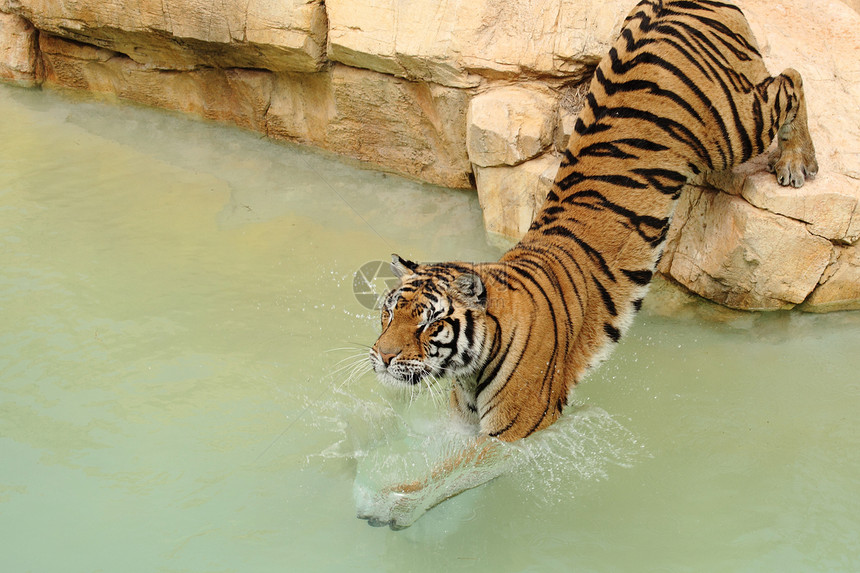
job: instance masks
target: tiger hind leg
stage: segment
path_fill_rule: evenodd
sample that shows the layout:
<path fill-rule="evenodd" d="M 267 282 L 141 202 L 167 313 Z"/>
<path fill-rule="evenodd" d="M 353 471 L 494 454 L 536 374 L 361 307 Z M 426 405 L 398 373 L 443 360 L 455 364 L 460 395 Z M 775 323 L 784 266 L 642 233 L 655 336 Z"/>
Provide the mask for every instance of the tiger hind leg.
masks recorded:
<path fill-rule="evenodd" d="M 771 126 L 767 133 L 772 141 L 775 130 L 778 146 L 769 156 L 768 169 L 774 173 L 780 185 L 798 188 L 802 186 L 807 178 L 814 177 L 818 170 L 814 146 L 808 129 L 806 104 L 800 75 L 795 69 L 787 69 L 783 73 L 760 84 L 760 92 L 769 108 Z"/>

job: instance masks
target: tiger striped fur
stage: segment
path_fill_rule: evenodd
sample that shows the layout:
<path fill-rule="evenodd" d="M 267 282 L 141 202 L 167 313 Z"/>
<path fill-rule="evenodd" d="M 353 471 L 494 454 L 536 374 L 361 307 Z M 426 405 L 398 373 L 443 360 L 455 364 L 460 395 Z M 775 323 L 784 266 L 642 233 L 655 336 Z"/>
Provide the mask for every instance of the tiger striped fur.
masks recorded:
<path fill-rule="evenodd" d="M 395 256 L 393 266 L 402 281 L 385 299 L 382 312 L 382 331 L 369 356 L 380 379 L 391 384 L 415 385 L 429 376 L 452 376 L 451 410 L 479 428 L 481 434 L 507 441 L 518 440 L 552 424 L 562 412 L 570 389 L 612 350 L 638 311 L 660 257 L 676 201 L 687 181 L 708 172 L 727 170 L 765 151 L 775 137 L 779 143 L 769 162 L 780 184 L 799 187 L 818 170 L 808 126 L 800 75 L 790 68 L 774 78 L 769 76 L 745 18 L 736 6 L 712 0 L 641 1 L 627 17 L 621 34 L 597 68 L 552 189 L 527 234 L 495 264 L 450 263 L 418 265 Z"/>

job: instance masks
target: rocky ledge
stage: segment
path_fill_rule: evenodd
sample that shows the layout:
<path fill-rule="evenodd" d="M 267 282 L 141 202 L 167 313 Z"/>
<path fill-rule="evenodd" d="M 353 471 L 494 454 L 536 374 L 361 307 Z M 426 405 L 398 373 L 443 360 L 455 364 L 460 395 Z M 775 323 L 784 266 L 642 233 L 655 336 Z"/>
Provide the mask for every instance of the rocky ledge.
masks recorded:
<path fill-rule="evenodd" d="M 536 0 L 528 3 L 488 0 L 465 4 L 423 0 L 282 0 L 227 0 L 215 3 L 198 0 L 142 0 L 132 3 L 115 0 L 0 0 L 0 79 L 20 84 L 87 90 L 235 124 L 282 139 L 318 147 L 430 182 L 453 187 L 477 187 L 488 232 L 514 240 L 524 232 L 549 188 L 581 100 L 584 84 L 635 1 Z M 664 275 L 700 295 L 730 307 L 755 310 L 799 307 L 814 312 L 860 308 L 860 18 L 857 0 L 821 2 L 741 0 L 772 74 L 793 66 L 803 75 L 821 172 L 801 190 L 780 188 L 758 160 L 729 173 L 688 187 L 678 206 L 660 269 Z"/>

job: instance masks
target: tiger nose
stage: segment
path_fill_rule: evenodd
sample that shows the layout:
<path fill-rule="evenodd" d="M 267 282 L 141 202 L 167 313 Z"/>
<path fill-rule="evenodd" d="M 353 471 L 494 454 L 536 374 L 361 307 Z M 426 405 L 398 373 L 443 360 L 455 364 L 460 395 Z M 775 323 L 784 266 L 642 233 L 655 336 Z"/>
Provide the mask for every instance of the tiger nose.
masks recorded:
<path fill-rule="evenodd" d="M 381 351 L 379 351 L 379 355 L 381 359 L 386 366 L 390 365 L 390 363 L 397 355 L 397 353 L 388 353 Z"/>
<path fill-rule="evenodd" d="M 391 348 L 385 348 L 377 347 L 377 353 L 382 361 L 387 367 L 390 363 L 400 352 L 399 350 Z"/>

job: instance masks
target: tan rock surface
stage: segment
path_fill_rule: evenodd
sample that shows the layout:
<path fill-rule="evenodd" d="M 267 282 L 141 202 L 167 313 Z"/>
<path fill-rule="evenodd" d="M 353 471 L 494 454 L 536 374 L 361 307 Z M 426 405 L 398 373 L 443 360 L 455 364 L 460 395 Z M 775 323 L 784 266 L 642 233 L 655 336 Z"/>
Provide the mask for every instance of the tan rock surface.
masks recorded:
<path fill-rule="evenodd" d="M 22 85 L 32 85 L 35 81 L 36 55 L 36 37 L 34 28 L 29 22 L 15 15 L 0 12 L 0 80 L 10 81 Z"/>
<path fill-rule="evenodd" d="M 860 13 L 860 0 L 842 0 L 843 2 L 849 6 L 854 10 L 859 13 Z"/>
<path fill-rule="evenodd" d="M 681 205 L 672 228 L 686 228 L 689 244 L 670 242 L 661 269 L 686 287 L 713 300 L 741 308 L 768 308 L 780 301 L 793 305 L 815 276 L 821 277 L 802 309 L 812 311 L 853 309 L 860 298 L 860 282 L 855 255 L 860 231 L 860 59 L 860 16 L 840 2 L 817 3 L 814 7 L 802 0 L 791 0 L 777 4 L 760 0 L 745 0 L 740 3 L 750 22 L 770 72 L 776 74 L 791 66 L 802 73 L 810 118 L 809 123 L 820 166 L 819 174 L 800 189 L 781 187 L 765 169 L 766 161 L 761 157 L 735 170 L 734 174 L 719 174 L 710 180 L 716 187 L 741 196 L 760 210 L 749 211 L 743 227 L 749 238 L 710 246 L 715 248 L 709 264 L 698 264 L 689 258 L 694 245 L 710 248 L 704 237 L 693 240 Z M 732 248 L 734 254 L 750 252 L 751 245 L 740 247 L 741 243 L 756 242 L 768 233 L 785 241 L 772 255 L 782 269 L 761 266 L 758 258 L 732 257 L 722 250 Z M 724 226 L 716 209 L 712 210 L 692 223 L 711 237 Z M 829 253 L 820 241 L 818 249 L 800 232 L 796 223 L 805 224 L 807 232 L 839 244 L 855 244 L 849 248 L 831 247 Z M 792 234 L 778 229 L 769 213 L 783 215 L 786 228 L 793 228 Z M 778 285 L 786 278 L 793 280 L 798 292 L 790 292 Z M 749 285 L 750 295 L 744 300 L 732 291 Z M 675 246 L 686 248 L 680 260 L 672 256 Z M 772 281 L 763 276 L 764 268 L 774 275 Z"/>
<path fill-rule="evenodd" d="M 369 161 L 424 180 L 453 187 L 470 187 L 471 183 L 468 176 L 471 170 L 465 148 L 466 116 L 468 97 L 463 91 L 432 84 L 393 79 L 372 71 L 337 65 L 331 69 L 332 93 L 336 114 L 326 128 L 326 148 L 365 161 Z"/>
<path fill-rule="evenodd" d="M 530 89 L 520 86 L 512 86 L 492 90 L 474 97 L 470 103 L 467 121 L 467 137 L 466 142 L 469 158 L 473 164 L 483 167 L 518 164 L 538 156 L 552 144 L 557 114 L 556 110 L 557 96 L 546 88 Z"/>
<path fill-rule="evenodd" d="M 553 155 L 546 155 L 516 166 L 476 167 L 475 173 L 477 184 L 479 199 L 483 212 L 485 228 L 487 232 L 505 237 L 520 237 L 527 231 L 536 213 L 542 205 L 552 185 L 561 160 Z"/>
<path fill-rule="evenodd" d="M 812 312 L 828 312 L 844 310 L 860 310 L 860 296 L 858 296 L 858 285 L 860 285 L 860 249 L 856 245 L 851 247 L 837 247 L 833 263 L 825 270 L 823 282 L 803 304 L 800 308 L 805 311 Z"/>
<path fill-rule="evenodd" d="M 180 74 L 165 72 L 150 68 L 109 50 L 74 43 L 43 33 L 39 38 L 46 80 L 50 85 L 87 90 L 111 95 L 148 105 L 190 113 L 209 119 L 228 122 L 257 131 L 265 131 L 265 118 L 272 90 L 272 77 L 270 73 L 257 70 L 227 69 L 205 69 L 190 71 Z"/>
<path fill-rule="evenodd" d="M 283 73 L 277 74 L 260 70 L 232 69 L 199 69 L 178 74 L 150 68 L 109 50 L 74 43 L 42 33 L 40 42 L 47 84 L 110 94 L 144 104 L 191 113 L 210 119 L 229 122 L 275 137 L 313 145 L 427 181 L 451 187 L 469 187 L 471 167 L 464 148 L 468 95 L 460 90 L 434 85 L 397 80 L 371 71 L 339 66 L 314 74 Z"/>
<path fill-rule="evenodd" d="M 838 1 L 812 6 L 803 0 L 792 0 L 777 4 L 756 0 L 746 0 L 740 3 L 750 19 L 770 71 L 775 74 L 790 66 L 800 71 L 804 78 L 810 113 L 810 126 L 821 166 L 820 174 L 800 190 L 781 187 L 767 170 L 764 157 L 740 167 L 732 173 L 713 174 L 706 182 L 736 197 L 720 196 L 693 187 L 686 192 L 687 207 L 679 206 L 661 269 L 674 280 L 701 295 L 736 308 L 764 309 L 787 308 L 802 302 L 818 287 L 805 308 L 828 308 L 828 297 L 835 297 L 832 308 L 844 308 L 849 300 L 860 300 L 860 281 L 853 280 L 857 271 L 847 254 L 835 257 L 833 244 L 851 245 L 860 239 L 860 69 L 860 17 Z M 488 231 L 519 237 L 527 229 L 526 214 L 535 212 L 535 173 L 491 165 L 514 164 L 524 155 L 511 152 L 528 121 L 505 111 L 504 102 L 491 102 L 489 93 L 476 97 L 470 109 L 469 148 Z M 574 113 L 561 105 L 557 110 L 556 148 L 562 148 L 570 134 Z M 476 145 L 472 130 L 483 138 L 483 147 Z"/>
<path fill-rule="evenodd" d="M 101 0 L 80 0 L 59 2 L 55 0 L 7 0 L 0 5 L 0 10 L 17 14 L 32 22 L 37 28 L 58 36 L 119 52 L 146 66 L 165 69 L 192 69 L 200 66 L 262 68 L 274 70 L 311 71 L 319 69 L 325 61 L 326 16 L 322 0 L 226 0 L 215 2 L 200 0 L 139 0 L 133 3 Z"/>
<path fill-rule="evenodd" d="M 739 197 L 699 187 L 689 187 L 679 200 L 664 256 L 658 269 L 701 296 L 733 308 L 752 310 L 769 310 L 792 307 L 804 301 L 817 285 L 831 259 L 833 247 L 830 241 L 810 233 L 803 223 L 758 209 Z"/>
<path fill-rule="evenodd" d="M 773 175 L 767 171 L 767 154 L 763 154 L 730 172 L 712 173 L 706 175 L 700 183 L 704 183 L 729 194 L 741 196 L 756 207 L 807 223 L 810 232 L 836 242 L 850 244 L 860 238 L 860 196 L 855 181 L 841 173 L 820 173 L 816 178 L 809 180 L 801 189 L 780 186 Z"/>
<path fill-rule="evenodd" d="M 535 0 L 528 2 L 511 2 L 507 0 L 490 0 L 466 3 L 431 0 L 381 0 L 365 3 L 357 3 L 344 0 L 327 0 L 326 5 L 329 17 L 329 53 L 332 60 L 355 66 L 456 87 L 478 86 L 480 76 L 514 78 L 524 75 L 567 76 L 580 74 L 584 63 L 594 63 L 608 48 L 610 42 L 632 4 L 627 0 L 582 1 L 574 0 Z"/>

